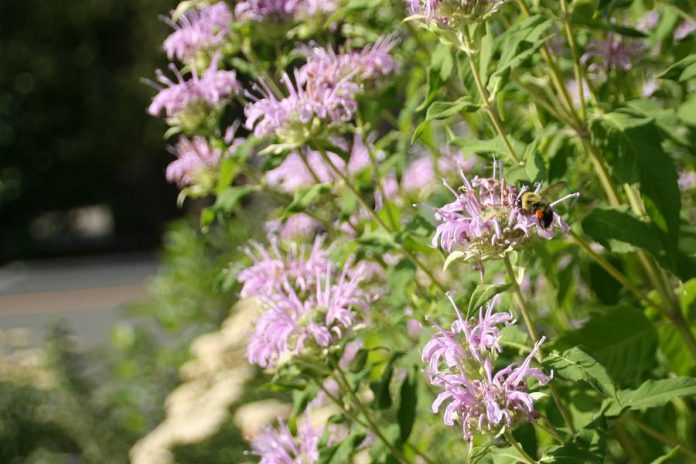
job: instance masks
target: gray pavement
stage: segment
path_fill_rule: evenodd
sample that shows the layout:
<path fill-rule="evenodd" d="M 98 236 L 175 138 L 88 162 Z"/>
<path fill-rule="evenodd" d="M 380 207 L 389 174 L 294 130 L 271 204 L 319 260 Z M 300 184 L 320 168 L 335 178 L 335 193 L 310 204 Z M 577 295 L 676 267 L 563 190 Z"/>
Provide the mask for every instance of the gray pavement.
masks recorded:
<path fill-rule="evenodd" d="M 57 321 L 63 321 L 74 331 L 81 345 L 86 348 L 107 342 L 112 324 L 118 320 L 120 309 L 129 304 L 145 300 L 147 296 L 144 286 L 147 280 L 157 272 L 158 264 L 154 254 L 120 254 L 99 256 L 12 263 L 0 268 L 0 329 L 4 331 L 21 328 L 29 329 L 34 344 L 38 344 L 49 327 Z"/>

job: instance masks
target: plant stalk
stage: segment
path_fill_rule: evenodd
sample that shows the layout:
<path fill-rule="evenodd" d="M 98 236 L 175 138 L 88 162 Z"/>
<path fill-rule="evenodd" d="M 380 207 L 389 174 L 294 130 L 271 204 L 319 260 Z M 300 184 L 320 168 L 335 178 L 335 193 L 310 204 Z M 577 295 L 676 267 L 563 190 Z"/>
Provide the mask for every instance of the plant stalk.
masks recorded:
<path fill-rule="evenodd" d="M 517 301 L 526 326 L 532 340 L 535 345 L 538 341 L 538 337 L 531 320 L 525 300 L 518 283 L 511 263 L 507 253 L 504 257 L 505 265 L 514 290 Z M 549 385 L 552 397 L 567 426 L 574 436 L 576 432 L 570 414 L 562 402 L 556 387 L 552 382 Z M 541 347 L 538 352 L 538 359 L 543 358 Z"/>
<path fill-rule="evenodd" d="M 516 450 L 528 464 L 536 464 L 537 462 L 530 456 L 526 452 L 513 436 L 509 430 L 507 430 L 503 433 L 506 439 Z"/>
<path fill-rule="evenodd" d="M 491 106 L 488 92 L 483 84 L 474 60 L 474 52 L 468 30 L 465 29 L 463 35 L 466 48 L 465 52 L 468 57 L 468 61 L 475 83 L 478 92 L 482 102 L 484 109 L 488 115 L 494 127 L 504 144 L 511 158 L 516 164 L 520 164 L 521 160 L 512 146 L 504 130 L 501 122 L 495 109 Z"/>
<path fill-rule="evenodd" d="M 362 197 L 355 186 L 351 183 L 347 176 L 338 169 L 323 148 L 319 148 L 319 152 L 324 160 L 339 177 L 365 209 L 385 231 L 392 233 L 394 232 Z M 446 292 L 448 288 L 436 278 L 430 269 L 417 258 L 411 251 L 407 249 L 401 244 L 396 244 L 399 248 L 416 266 L 420 268 L 441 291 Z"/>

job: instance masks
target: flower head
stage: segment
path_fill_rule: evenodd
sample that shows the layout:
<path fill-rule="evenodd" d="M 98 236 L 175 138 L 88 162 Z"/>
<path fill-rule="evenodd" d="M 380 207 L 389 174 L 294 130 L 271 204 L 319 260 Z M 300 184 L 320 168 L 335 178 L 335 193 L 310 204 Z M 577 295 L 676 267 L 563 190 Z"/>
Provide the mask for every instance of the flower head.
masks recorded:
<path fill-rule="evenodd" d="M 229 34 L 229 26 L 232 22 L 232 16 L 226 3 L 221 1 L 204 7 L 199 10 L 190 10 L 179 18 L 177 22 L 167 19 L 165 20 L 176 30 L 165 39 L 163 47 L 170 59 L 176 58 L 180 60 L 186 60 L 194 57 L 199 50 L 220 46 Z"/>
<path fill-rule="evenodd" d="M 169 65 L 176 78 L 175 82 L 166 77 L 162 71 L 157 70 L 157 80 L 165 86 L 156 85 L 161 91 L 154 97 L 148 109 L 149 113 L 155 117 L 163 111 L 168 118 L 175 117 L 197 105 L 202 105 L 213 107 L 218 105 L 236 92 L 240 91 L 241 87 L 236 78 L 236 72 L 230 71 L 218 70 L 220 55 L 215 55 L 208 69 L 200 76 L 193 70 L 191 78 L 186 80 L 181 73 L 174 65 Z"/>
<path fill-rule="evenodd" d="M 323 48 L 316 46 L 299 48 L 307 57 L 307 63 L 301 67 L 298 76 L 299 80 L 303 83 L 310 82 L 314 85 L 320 85 L 332 86 L 334 82 L 343 78 L 349 77 L 356 81 L 364 81 L 389 75 L 395 71 L 397 67 L 396 62 L 390 53 L 397 42 L 393 37 L 382 36 L 373 44 L 367 46 L 360 50 L 347 49 L 338 53 L 329 47 Z"/>
<path fill-rule="evenodd" d="M 283 420 L 279 420 L 277 428 L 268 427 L 251 442 L 252 454 L 260 457 L 260 464 L 313 464 L 319 461 L 319 453 L 318 446 L 323 430 L 312 426 L 310 414 L 306 413 L 298 423 L 297 432 L 294 436 L 288 426 Z"/>
<path fill-rule="evenodd" d="M 607 38 L 602 40 L 597 39 L 593 40 L 589 43 L 585 52 L 581 58 L 583 64 L 591 63 L 588 68 L 589 71 L 598 73 L 604 75 L 612 70 L 618 70 L 629 71 L 633 66 L 633 60 L 638 59 L 644 48 L 643 43 L 637 40 L 623 37 L 617 34 L 608 34 Z"/>
<path fill-rule="evenodd" d="M 396 66 L 389 54 L 395 43 L 390 39 L 380 39 L 375 45 L 367 47 L 360 51 L 345 51 L 337 53 L 330 49 L 313 48 L 308 50 L 308 62 L 294 72 L 294 80 L 287 74 L 283 75 L 282 80 L 286 96 L 277 96 L 264 81 L 256 88 L 261 97 L 251 95 L 252 103 L 245 108 L 246 128 L 253 129 L 257 138 L 274 134 L 293 142 L 304 142 L 319 126 L 350 121 L 357 109 L 356 98 L 366 80 L 392 72 Z"/>
<path fill-rule="evenodd" d="M 235 8 L 235 15 L 239 21 L 262 21 L 271 19 L 284 20 L 294 19 L 299 20 L 322 14 L 329 14 L 334 12 L 337 7 L 337 0 L 243 0 L 238 2 Z"/>
<path fill-rule="evenodd" d="M 455 250 L 463 252 L 463 259 L 480 263 L 486 260 L 500 258 L 506 251 L 520 247 L 530 239 L 533 231 L 545 239 L 551 239 L 556 229 L 567 232 L 569 227 L 553 207 L 558 203 L 579 194 L 574 193 L 548 204 L 542 200 L 544 207 L 524 208 L 523 195 L 531 193 L 539 195 L 541 184 L 537 184 L 533 192 L 529 192 L 526 187 L 520 188 L 506 184 L 502 172 L 497 177 L 494 168 L 494 176 L 490 178 L 482 178 L 476 177 L 470 180 L 460 171 L 464 184 L 457 192 L 445 183 L 455 196 L 455 201 L 435 209 L 435 217 L 439 223 L 432 241 L 433 246 L 439 246 L 449 253 Z"/>
<path fill-rule="evenodd" d="M 212 147 L 206 138 L 197 136 L 190 139 L 182 136 L 175 147 L 172 151 L 177 158 L 168 165 L 166 171 L 166 179 L 170 182 L 176 183 L 181 187 L 194 183 L 197 177 L 198 177 L 206 172 L 214 170 L 218 163 L 222 154 L 220 149 Z"/>
<path fill-rule="evenodd" d="M 514 427 L 519 421 L 536 419 L 533 396 L 528 392 L 527 378 L 534 378 L 543 386 L 552 379 L 539 369 L 531 367 L 532 360 L 538 351 L 543 339 L 538 342 L 521 364 L 513 363 L 497 372 L 493 372 L 493 364 L 501 350 L 500 339 L 500 327 L 514 323 L 511 313 L 494 313 L 497 300 L 490 301 L 485 310 L 481 308 L 477 319 L 464 320 L 454 301 L 450 298 L 458 317 L 449 330 L 439 328 L 423 349 L 422 360 L 427 364 L 426 373 L 431 384 L 441 390 L 431 407 L 435 414 L 445 404 L 444 423 L 453 427 L 457 422 L 462 429 L 465 440 L 472 442 L 475 432 L 497 435 L 504 427 Z"/>
<path fill-rule="evenodd" d="M 679 41 L 683 40 L 693 33 L 696 29 L 696 22 L 690 20 L 686 20 L 677 27 L 674 32 L 674 40 Z"/>
<path fill-rule="evenodd" d="M 368 310 L 371 297 L 362 287 L 368 278 L 367 268 L 348 262 L 341 268 L 327 259 L 327 251 L 321 247 L 322 239 L 318 237 L 310 253 L 294 245 L 290 253 L 282 254 L 274 244 L 270 253 L 257 245 L 257 254 L 251 254 L 256 263 L 239 274 L 239 280 L 243 283 L 242 296 L 253 296 L 259 298 L 266 308 L 257 323 L 255 331 L 250 340 L 247 351 L 249 361 L 262 367 L 273 367 L 293 356 L 305 354 L 309 351 L 327 348 L 338 343 L 362 319 L 362 315 Z"/>
<path fill-rule="evenodd" d="M 434 21 L 443 27 L 456 27 L 467 24 L 474 21 L 484 20 L 496 12 L 505 0 L 409 0 L 411 9 L 414 14 L 422 15 L 429 21 Z"/>
<path fill-rule="evenodd" d="M 317 232 L 321 227 L 321 223 L 304 213 L 298 213 L 289 217 L 280 228 L 279 235 L 282 240 L 296 240 L 315 236 Z"/>

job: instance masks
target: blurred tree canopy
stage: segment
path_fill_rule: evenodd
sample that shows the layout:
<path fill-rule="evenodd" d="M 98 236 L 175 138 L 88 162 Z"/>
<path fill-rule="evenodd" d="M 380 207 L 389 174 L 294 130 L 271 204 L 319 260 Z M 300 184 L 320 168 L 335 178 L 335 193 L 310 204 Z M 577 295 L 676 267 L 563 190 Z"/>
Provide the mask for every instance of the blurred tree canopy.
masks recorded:
<path fill-rule="evenodd" d="M 13 259 L 71 253 L 140 249 L 158 244 L 164 222 L 176 215 L 175 188 L 166 184 L 162 173 L 169 159 L 161 139 L 163 124 L 145 113 L 145 108 L 154 91 L 139 79 L 154 76 L 154 69 L 166 65 L 159 45 L 170 29 L 157 16 L 175 5 L 174 1 L 128 0 L 71 0 L 59 2 L 27 0 L 0 2 L 0 209 L 0 262 Z M 74 237 L 69 231 L 70 209 L 100 204 L 110 210 L 113 226 L 109 236 L 90 241 Z M 37 218 L 47 215 L 51 234 L 36 234 Z"/>

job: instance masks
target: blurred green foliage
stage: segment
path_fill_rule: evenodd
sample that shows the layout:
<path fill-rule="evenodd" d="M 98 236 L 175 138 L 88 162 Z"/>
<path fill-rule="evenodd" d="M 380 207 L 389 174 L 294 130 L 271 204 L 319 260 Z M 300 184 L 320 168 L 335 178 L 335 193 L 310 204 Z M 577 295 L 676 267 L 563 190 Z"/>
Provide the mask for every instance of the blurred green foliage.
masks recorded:
<path fill-rule="evenodd" d="M 46 390 L 26 382 L 0 377 L 0 463 L 56 463 L 119 464 L 128 462 L 128 452 L 134 443 L 157 425 L 164 418 L 164 397 L 178 384 L 178 368 L 190 358 L 189 345 L 196 336 L 217 329 L 235 301 L 237 292 L 229 291 L 220 275 L 238 253 L 238 246 L 249 236 L 249 230 L 240 224 L 220 225 L 203 234 L 186 221 L 172 223 L 165 237 L 161 269 L 148 286 L 153 299 L 129 309 L 129 317 L 114 327 L 111 344 L 86 352 L 77 349 L 65 328 L 56 327 L 47 338 L 45 346 L 46 368 L 52 381 Z M 217 436 L 208 444 L 186 448 L 177 463 L 215 462 L 199 459 L 204 455 L 211 457 L 226 447 L 225 455 L 240 456 L 246 446 L 234 438 L 238 432 L 229 436 Z M 224 430 L 234 430 L 231 422 Z"/>

